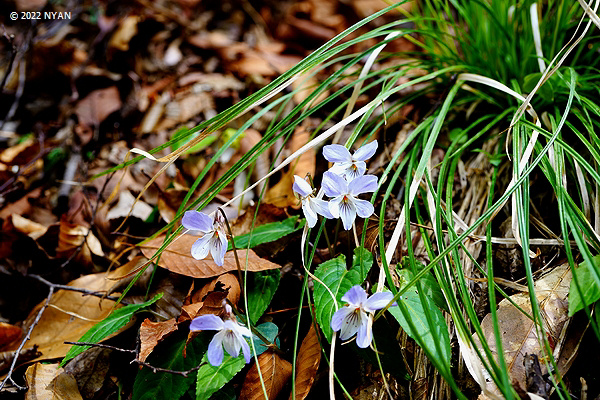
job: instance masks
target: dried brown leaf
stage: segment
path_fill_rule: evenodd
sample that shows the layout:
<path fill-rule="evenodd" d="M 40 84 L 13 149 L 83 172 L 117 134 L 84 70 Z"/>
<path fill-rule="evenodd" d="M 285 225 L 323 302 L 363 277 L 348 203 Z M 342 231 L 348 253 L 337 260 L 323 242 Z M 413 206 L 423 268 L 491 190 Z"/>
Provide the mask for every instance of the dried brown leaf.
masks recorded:
<path fill-rule="evenodd" d="M 292 165 L 290 173 L 299 176 L 303 178 L 310 173 L 310 176 L 314 178 L 316 169 L 316 153 L 315 149 L 310 149 L 301 155 Z M 304 127 L 299 125 L 295 130 L 290 142 L 290 152 L 294 153 L 310 141 L 310 132 Z"/>
<path fill-rule="evenodd" d="M 258 367 L 259 365 L 268 399 L 275 399 L 283 388 L 291 376 L 292 370 L 292 365 L 288 361 L 284 360 L 275 352 L 271 350 L 267 350 L 258 357 L 258 362 L 252 365 L 246 376 L 240 395 L 240 399 L 248 399 L 253 400 L 265 398 L 261 383 Z"/>
<path fill-rule="evenodd" d="M 48 228 L 40 224 L 23 217 L 17 214 L 14 214 L 9 217 L 10 222 L 12 222 L 13 227 L 18 231 L 30 237 L 35 240 L 41 236 L 46 232 Z"/>
<path fill-rule="evenodd" d="M 191 252 L 191 246 L 199 238 L 191 235 L 184 235 L 166 248 L 161 255 L 158 265 L 171 271 L 176 273 L 195 278 L 207 278 L 217 276 L 228 272 L 237 270 L 237 266 L 234 255 L 232 251 L 226 253 L 223 266 L 217 266 L 210 254 L 203 260 L 197 260 L 192 257 Z M 246 258 L 248 253 L 248 271 L 254 272 L 280 268 L 280 266 L 265 259 L 258 257 L 254 251 L 245 249 L 236 251 L 243 270 L 246 264 Z M 161 236 L 152 240 L 141 246 L 142 253 L 150 259 L 162 245 L 166 236 Z"/>
<path fill-rule="evenodd" d="M 136 35 L 138 31 L 137 26 L 141 18 L 137 16 L 128 16 L 120 22 L 119 26 L 115 32 L 111 37 L 108 44 L 108 48 L 113 48 L 122 51 L 127 51 L 129 48 L 129 43 L 132 38 Z"/>
<path fill-rule="evenodd" d="M 29 390 L 26 392 L 25 400 L 75 400 L 82 399 L 75 378 L 71 375 L 64 372 L 63 368 L 58 367 L 58 364 L 45 364 L 37 363 L 27 368 L 25 376 Z"/>
<path fill-rule="evenodd" d="M 498 306 L 497 317 L 500 331 L 502 335 L 503 355 L 513 382 L 518 382 L 521 387 L 526 388 L 526 373 L 523 361 L 526 354 L 535 354 L 540 359 L 545 356 L 539 344 L 536 329 L 532 320 L 510 303 L 508 299 L 503 299 Z M 563 264 L 535 282 L 535 294 L 544 318 L 545 329 L 553 346 L 563 339 L 565 323 L 569 323 L 567 297 L 572 276 L 568 264 Z M 498 357 L 495 344 L 494 325 L 491 315 L 487 314 L 484 318 L 481 325 L 487 342 L 494 357 Z M 520 293 L 509 297 L 527 313 L 531 315 L 532 309 L 528 293 Z M 497 388 L 490 386 L 491 391 L 497 395 L 501 395 Z M 474 339 L 481 349 L 480 341 L 475 334 Z M 564 356 L 568 355 L 558 354 L 557 363 Z M 542 373 L 546 373 L 544 364 Z"/>
<path fill-rule="evenodd" d="M 95 90 L 78 102 L 75 108 L 75 112 L 79 120 L 79 123 L 88 126 L 98 126 L 104 119 L 117 110 L 121 109 L 122 104 L 118 90 L 115 85 L 104 89 Z"/>
<path fill-rule="evenodd" d="M 8 344 L 21 337 L 22 331 L 20 327 L 9 324 L 8 323 L 0 322 L 0 348 Z"/>
<path fill-rule="evenodd" d="M 140 200 L 136 202 L 134 196 L 127 190 L 120 192 L 117 204 L 110 209 L 105 217 L 109 220 L 128 216 L 131 210 L 131 216 L 144 220 L 148 218 L 152 212 L 153 208 L 146 203 Z"/>
<path fill-rule="evenodd" d="M 100 242 L 90 231 L 89 233 L 89 228 L 69 222 L 65 213 L 61 218 L 58 245 L 56 251 L 58 257 L 68 258 L 74 253 L 85 240 L 85 244 L 81 248 L 75 258 L 86 264 L 91 264 L 91 253 L 100 256 L 105 256 Z"/>
<path fill-rule="evenodd" d="M 297 205 L 299 201 L 295 196 L 292 187 L 294 180 L 292 172 L 286 172 L 281 178 L 279 182 L 267 190 L 263 200 L 266 203 L 282 208 Z"/>
<path fill-rule="evenodd" d="M 95 394 L 103 388 L 109 370 L 111 354 L 114 350 L 103 348 L 93 347 L 73 358 L 65 367 L 65 372 L 73 376 L 77 382 L 81 395 L 86 399 L 93 399 Z"/>
<path fill-rule="evenodd" d="M 152 352 L 154 348 L 162 339 L 178 329 L 178 326 L 175 318 L 172 318 L 166 321 L 156 322 L 151 321 L 148 317 L 141 324 L 139 336 L 140 336 L 140 351 L 138 356 L 138 360 L 144 362 L 150 353 Z"/>
<path fill-rule="evenodd" d="M 256 206 L 248 207 L 243 215 L 237 218 L 232 224 L 232 231 L 234 236 L 237 236 L 248 233 L 253 229 L 267 223 L 281 221 L 289 217 L 288 216 L 284 209 L 270 204 L 261 204 L 259 210 L 258 214 L 256 214 Z"/>
<path fill-rule="evenodd" d="M 66 341 L 78 341 L 81 337 L 85 333 L 98 322 L 107 317 L 110 313 L 115 303 L 111 300 L 90 296 L 86 296 L 73 291 L 57 290 L 50 300 L 50 305 L 44 312 L 40 320 L 32 332 L 28 345 L 37 345 L 39 351 L 43 354 L 35 360 L 64 357 L 71 346 L 64 343 Z M 114 283 L 114 279 L 127 274 L 134 268 L 135 264 L 127 264 L 107 274 L 105 273 L 92 274 L 81 277 L 69 283 L 70 286 L 101 292 L 109 289 Z M 38 304 L 30 313 L 24 324 L 24 328 L 30 326 L 45 301 Z"/>
<path fill-rule="evenodd" d="M 319 367 L 321 356 L 321 349 L 317 334 L 313 323 L 302 343 L 298 354 L 296 370 L 295 391 L 295 398 L 298 400 L 302 400 L 307 397 L 313 384 Z M 293 394 L 290 394 L 290 399 L 293 399 Z"/>
<path fill-rule="evenodd" d="M 216 291 L 228 291 L 227 298 L 232 304 L 237 305 L 241 294 L 241 288 L 237 277 L 232 273 L 226 273 L 214 279 L 192 295 L 191 300 L 192 304 L 199 301 L 204 301 L 206 296 L 211 292 Z"/>

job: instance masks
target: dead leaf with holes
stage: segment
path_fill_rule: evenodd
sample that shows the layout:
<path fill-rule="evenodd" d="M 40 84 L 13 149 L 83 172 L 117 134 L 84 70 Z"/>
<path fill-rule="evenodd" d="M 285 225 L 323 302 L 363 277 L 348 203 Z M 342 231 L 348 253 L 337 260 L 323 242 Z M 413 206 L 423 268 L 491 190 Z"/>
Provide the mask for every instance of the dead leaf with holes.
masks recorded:
<path fill-rule="evenodd" d="M 28 388 L 29 388 L 25 396 L 25 400 L 74 400 L 83 399 L 79 391 L 75 378 L 71 375 L 64 372 L 64 369 L 59 367 L 58 364 L 45 364 L 37 363 L 27 368 L 25 376 Z"/>
<path fill-rule="evenodd" d="M 154 322 L 147 318 L 142 323 L 140 327 L 140 350 L 138 356 L 139 361 L 144 362 L 149 355 L 153 350 L 157 344 L 170 334 L 178 329 L 177 321 L 174 317 L 166 321 Z"/>
<path fill-rule="evenodd" d="M 177 240 L 169 245 L 162 253 L 158 263 L 160 267 L 167 269 L 172 272 L 195 278 L 208 278 L 224 274 L 224 273 L 237 270 L 237 265 L 233 251 L 226 252 L 223 266 L 217 266 L 210 254 L 204 260 L 197 260 L 192 257 L 191 252 L 191 246 L 200 237 L 189 235 L 184 235 Z M 247 270 L 251 272 L 261 271 L 280 268 L 280 266 L 265 259 L 259 257 L 253 250 L 236 250 L 242 270 L 246 268 L 246 259 L 248 256 Z M 142 245 L 141 249 L 144 256 L 151 258 L 155 253 L 163 244 L 165 236 L 160 236 Z"/>
<path fill-rule="evenodd" d="M 523 361 L 526 354 L 535 354 L 540 359 L 546 356 L 540 347 L 540 343 L 535 325 L 531 319 L 511 304 L 508 299 L 504 299 L 498 305 L 497 316 L 504 354 L 504 358 L 513 384 L 518 383 L 522 389 L 526 389 L 526 374 Z M 571 354 L 565 354 L 563 345 L 566 331 L 569 324 L 567 297 L 572 276 L 568 263 L 556 268 L 551 272 L 535 282 L 535 293 L 544 321 L 544 327 L 557 362 L 564 358 L 571 358 L 576 349 L 570 348 Z M 483 320 L 481 324 L 484 336 L 494 357 L 498 357 L 492 317 L 489 313 Z M 509 298 L 531 316 L 532 308 L 528 293 L 518 293 Z M 502 395 L 490 379 L 488 388 L 496 395 Z M 477 345 L 481 350 L 481 343 L 475 334 L 473 337 Z M 542 364 L 542 373 L 546 373 L 545 364 Z M 564 370 L 559 373 L 563 375 L 568 371 Z"/>
<path fill-rule="evenodd" d="M 259 373 L 258 366 L 260 366 L 260 370 L 268 399 L 275 399 L 283 388 L 291 376 L 292 372 L 292 364 L 281 358 L 278 353 L 272 350 L 267 350 L 258 357 L 258 362 L 252 365 L 246 376 L 240 395 L 240 398 L 249 400 L 264 399 L 264 394 Z"/>
<path fill-rule="evenodd" d="M 296 367 L 295 394 L 295 400 L 302 400 L 307 397 L 316 377 L 321 358 L 321 347 L 318 339 L 318 335 L 313 324 L 309 330 L 301 345 L 298 355 Z M 290 396 L 290 399 L 293 399 L 293 392 Z"/>

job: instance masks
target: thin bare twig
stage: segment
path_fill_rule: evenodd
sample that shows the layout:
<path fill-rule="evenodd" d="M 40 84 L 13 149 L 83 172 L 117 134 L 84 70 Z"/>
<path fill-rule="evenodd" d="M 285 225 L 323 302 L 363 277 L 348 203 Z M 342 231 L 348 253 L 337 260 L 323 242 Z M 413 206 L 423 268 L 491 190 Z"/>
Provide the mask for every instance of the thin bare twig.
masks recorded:
<path fill-rule="evenodd" d="M 35 319 L 29 328 L 27 333 L 25 337 L 22 341 L 15 353 L 14 357 L 7 375 L 5 379 L 0 384 L 0 392 L 6 384 L 6 382 L 10 380 L 19 390 L 24 390 L 28 389 L 19 385 L 12 379 L 12 374 L 14 370 L 21 351 L 30 337 L 33 330 L 40 320 L 43 313 L 48 306 L 51 298 L 54 292 L 54 287 L 50 286 L 50 289 L 45 302 L 37 314 Z"/>
<path fill-rule="evenodd" d="M 206 363 L 202 363 L 195 367 L 189 370 L 181 371 L 168 369 L 154 366 L 148 363 L 138 360 L 137 357 L 129 363 L 136 363 L 151 369 L 154 372 L 152 373 L 163 372 L 181 376 L 186 377 L 191 373 L 199 370 Z M 82 346 L 89 346 L 96 347 L 105 348 L 117 351 L 130 353 L 137 354 L 137 350 L 128 349 L 124 349 L 113 346 L 108 345 L 99 343 L 83 342 L 63 342 L 66 344 Z"/>
<path fill-rule="evenodd" d="M 38 275 L 31 274 L 27 275 L 43 283 L 52 288 L 82 293 L 83 294 L 90 295 L 111 300 L 116 301 L 118 300 L 118 297 L 112 296 L 106 296 L 105 293 L 98 291 L 94 291 L 82 288 L 59 284 L 55 284 Z"/>
<path fill-rule="evenodd" d="M 65 341 L 64 344 L 83 346 L 89 346 L 94 347 L 105 348 L 121 352 L 125 352 L 129 353 L 136 354 L 136 350 L 128 349 L 124 349 L 113 346 L 100 343 L 86 342 L 77 342 Z"/>

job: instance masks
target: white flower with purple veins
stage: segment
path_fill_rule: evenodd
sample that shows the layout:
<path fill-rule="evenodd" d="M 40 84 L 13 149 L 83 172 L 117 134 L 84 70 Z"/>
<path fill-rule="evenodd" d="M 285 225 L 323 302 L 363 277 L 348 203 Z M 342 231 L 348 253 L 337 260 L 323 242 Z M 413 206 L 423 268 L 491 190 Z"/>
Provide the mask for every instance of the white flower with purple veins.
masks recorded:
<path fill-rule="evenodd" d="M 223 320 L 214 314 L 207 314 L 195 318 L 191 323 L 190 330 L 195 331 L 215 330 L 218 331 L 214 336 L 208 346 L 207 357 L 210 364 L 214 366 L 218 366 L 222 363 L 224 356 L 223 347 L 231 357 L 237 358 L 241 348 L 246 362 L 249 363 L 251 359 L 251 351 L 249 346 L 243 336 L 252 337 L 251 331 L 247 328 L 230 319 Z"/>
<path fill-rule="evenodd" d="M 373 141 L 368 144 L 361 147 L 351 155 L 347 148 L 341 145 L 335 144 L 323 146 L 323 154 L 326 159 L 334 164 L 330 169 L 331 172 L 344 177 L 349 182 L 356 178 L 365 174 L 366 170 L 366 161 L 374 155 L 377 149 L 378 145 L 377 141 Z"/>
<path fill-rule="evenodd" d="M 193 211 L 186 211 L 182 219 L 182 223 L 185 228 L 191 230 L 196 230 L 205 234 L 192 245 L 191 252 L 192 256 L 198 260 L 204 259 L 210 252 L 214 261 L 218 266 L 222 266 L 224 262 L 224 257 L 228 247 L 228 243 L 223 220 L 221 215 L 216 212 L 213 218 L 203 212 Z"/>
<path fill-rule="evenodd" d="M 333 218 L 329 210 L 328 202 L 317 198 L 313 195 L 313 190 L 309 183 L 304 179 L 296 175 L 294 175 L 293 191 L 300 197 L 303 211 L 309 227 L 312 228 L 316 225 L 318 219 L 317 214 L 319 214 L 327 218 Z"/>
<path fill-rule="evenodd" d="M 356 341 L 358 346 L 362 348 L 368 347 L 372 340 L 372 331 L 369 329 L 367 313 L 375 311 L 385 307 L 393 298 L 393 294 L 389 292 L 382 292 L 376 293 L 367 298 L 367 293 L 361 286 L 357 285 L 349 289 L 341 299 L 348 304 L 335 312 L 332 318 L 331 327 L 334 331 L 340 331 L 340 340 L 348 340 L 357 333 Z"/>
<path fill-rule="evenodd" d="M 377 188 L 377 177 L 373 175 L 365 175 L 357 178 L 348 183 L 344 178 L 329 171 L 324 173 L 322 186 L 326 195 L 334 198 L 329 201 L 329 210 L 334 218 L 341 218 L 345 230 L 351 229 L 357 214 L 362 218 L 369 218 L 374 212 L 374 207 L 369 201 L 358 199 L 357 196 L 363 193 L 374 192 Z"/>

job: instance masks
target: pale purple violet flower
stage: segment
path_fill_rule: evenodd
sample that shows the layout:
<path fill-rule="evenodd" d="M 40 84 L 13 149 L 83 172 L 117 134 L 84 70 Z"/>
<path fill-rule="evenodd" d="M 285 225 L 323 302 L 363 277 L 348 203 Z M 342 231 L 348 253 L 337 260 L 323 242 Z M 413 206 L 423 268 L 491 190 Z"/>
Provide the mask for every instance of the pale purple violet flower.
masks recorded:
<path fill-rule="evenodd" d="M 182 224 L 186 229 L 199 231 L 205 234 L 192 245 L 191 252 L 192 256 L 198 260 L 206 258 L 210 251 L 213 259 L 218 266 L 222 266 L 224 262 L 224 257 L 228 247 L 228 243 L 222 216 L 216 211 L 213 218 L 203 212 L 193 211 L 186 211 L 182 219 Z"/>
<path fill-rule="evenodd" d="M 337 144 L 327 145 L 323 147 L 323 154 L 326 159 L 335 164 L 328 170 L 345 178 L 349 182 L 356 178 L 365 174 L 366 170 L 366 165 L 365 161 L 372 157 L 376 152 L 378 145 L 377 141 L 373 141 L 361 147 L 351 155 L 346 147 Z"/>
<path fill-rule="evenodd" d="M 362 348 L 368 347 L 372 340 L 372 332 L 368 324 L 368 318 L 367 313 L 375 311 L 385 307 L 393 298 L 393 294 L 389 292 L 382 292 L 376 293 L 367 298 L 367 293 L 361 286 L 355 285 L 346 292 L 341 300 L 347 303 L 344 307 L 335 312 L 332 318 L 331 327 L 334 331 L 340 331 L 340 340 L 348 340 L 357 333 L 356 341 L 357 345 Z"/>
<path fill-rule="evenodd" d="M 317 214 L 319 214 L 329 219 L 333 218 L 329 210 L 328 202 L 317 198 L 313 195 L 313 190 L 309 183 L 304 179 L 296 175 L 294 175 L 293 191 L 300 197 L 303 211 L 309 227 L 312 228 L 316 225 L 318 219 Z"/>
<path fill-rule="evenodd" d="M 195 331 L 215 330 L 218 331 L 213 337 L 208 347 L 207 356 L 209 363 L 214 366 L 219 366 L 223 362 L 224 354 L 223 347 L 228 354 L 235 358 L 239 356 L 241 348 L 246 362 L 249 363 L 251 359 L 251 351 L 249 346 L 243 336 L 251 337 L 252 333 L 248 328 L 239 324 L 235 321 L 231 319 L 224 320 L 213 314 L 205 314 L 194 319 L 191 323 L 190 330 Z"/>
<path fill-rule="evenodd" d="M 334 198 L 329 201 L 329 210 L 334 218 L 341 218 L 345 230 L 351 229 L 357 214 L 362 218 L 369 218 L 374 212 L 374 207 L 369 201 L 358 199 L 357 196 L 363 193 L 372 192 L 377 189 L 377 177 L 373 175 L 365 175 L 357 178 L 348 183 L 344 178 L 329 171 L 324 173 L 323 184 L 323 189 L 326 195 Z"/>

